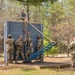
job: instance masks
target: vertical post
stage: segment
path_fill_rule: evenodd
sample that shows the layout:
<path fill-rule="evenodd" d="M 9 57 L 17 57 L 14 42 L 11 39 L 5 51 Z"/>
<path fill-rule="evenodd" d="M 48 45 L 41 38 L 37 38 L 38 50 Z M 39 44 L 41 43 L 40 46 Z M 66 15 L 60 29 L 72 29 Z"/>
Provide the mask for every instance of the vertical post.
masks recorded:
<path fill-rule="evenodd" d="M 7 39 L 8 31 L 7 27 L 8 25 L 8 21 L 4 26 L 4 61 L 6 65 L 7 61 L 7 55 L 6 50 L 5 39 Z"/>
<path fill-rule="evenodd" d="M 30 21 L 29 12 L 29 3 L 27 1 L 27 13 L 28 21 Z"/>

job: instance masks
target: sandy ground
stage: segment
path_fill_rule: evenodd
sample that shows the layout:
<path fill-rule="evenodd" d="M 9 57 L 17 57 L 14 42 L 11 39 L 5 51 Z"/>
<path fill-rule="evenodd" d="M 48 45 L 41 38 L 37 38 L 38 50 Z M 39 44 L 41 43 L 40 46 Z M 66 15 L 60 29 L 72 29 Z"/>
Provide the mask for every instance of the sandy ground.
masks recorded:
<path fill-rule="evenodd" d="M 70 57 L 55 57 L 49 58 L 51 57 L 45 57 L 44 60 L 46 62 L 57 62 L 66 63 L 70 63 Z"/>

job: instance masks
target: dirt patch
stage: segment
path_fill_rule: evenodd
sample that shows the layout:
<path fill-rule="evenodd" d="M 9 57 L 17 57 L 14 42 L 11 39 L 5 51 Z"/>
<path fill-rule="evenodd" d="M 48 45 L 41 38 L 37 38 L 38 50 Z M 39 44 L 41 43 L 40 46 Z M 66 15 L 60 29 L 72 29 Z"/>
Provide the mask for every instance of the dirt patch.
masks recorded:
<path fill-rule="evenodd" d="M 59 57 L 55 57 L 51 58 L 49 57 L 45 57 L 44 60 L 46 62 L 57 62 L 66 63 L 70 63 L 70 57 L 61 57 L 63 58 Z"/>
<path fill-rule="evenodd" d="M 60 58 L 56 57 L 58 58 L 54 57 L 54 58 L 45 57 L 44 60 L 44 62 L 36 62 L 21 64 L 23 63 L 17 64 L 13 63 L 15 64 L 10 64 L 7 66 L 0 66 L 0 69 L 4 69 L 2 70 L 6 69 L 17 68 L 31 68 L 38 69 L 42 68 L 40 69 L 45 68 L 52 68 L 65 67 L 70 66 L 70 58 Z M 0 64 L 3 65 L 4 63 L 4 61 L 0 61 Z"/>

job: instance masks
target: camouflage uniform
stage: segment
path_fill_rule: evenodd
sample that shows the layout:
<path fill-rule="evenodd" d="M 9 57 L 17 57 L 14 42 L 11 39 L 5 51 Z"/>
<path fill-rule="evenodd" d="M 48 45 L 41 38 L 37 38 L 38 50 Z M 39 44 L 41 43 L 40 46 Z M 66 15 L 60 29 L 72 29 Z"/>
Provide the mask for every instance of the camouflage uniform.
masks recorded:
<path fill-rule="evenodd" d="M 27 32 L 27 38 L 29 39 L 31 37 L 31 33 L 29 32 Z"/>
<path fill-rule="evenodd" d="M 71 43 L 68 48 L 71 52 L 71 64 L 74 69 L 75 67 L 75 41 Z"/>
<path fill-rule="evenodd" d="M 37 44 L 37 51 L 41 49 L 42 47 L 42 39 L 40 39 L 42 38 L 38 39 Z"/>
<path fill-rule="evenodd" d="M 30 37 L 27 42 L 27 47 L 26 58 L 28 58 L 33 52 L 33 45 Z"/>
<path fill-rule="evenodd" d="M 38 52 L 41 48 L 42 49 L 43 46 L 41 37 L 39 36 L 41 35 L 38 35 L 37 46 L 37 50 Z M 42 55 L 41 54 L 38 58 L 41 60 Z"/>
<path fill-rule="evenodd" d="M 22 50 L 23 50 L 23 47 L 25 43 L 26 42 L 22 42 L 22 41 L 18 39 L 18 41 L 17 39 L 15 43 L 16 47 L 16 62 L 19 56 L 20 53 L 24 61 L 24 54 Z"/>
<path fill-rule="evenodd" d="M 13 59 L 14 46 L 14 39 L 10 38 L 7 38 L 5 42 L 6 43 L 6 47 L 7 57 L 7 63 L 10 62 L 12 63 Z"/>

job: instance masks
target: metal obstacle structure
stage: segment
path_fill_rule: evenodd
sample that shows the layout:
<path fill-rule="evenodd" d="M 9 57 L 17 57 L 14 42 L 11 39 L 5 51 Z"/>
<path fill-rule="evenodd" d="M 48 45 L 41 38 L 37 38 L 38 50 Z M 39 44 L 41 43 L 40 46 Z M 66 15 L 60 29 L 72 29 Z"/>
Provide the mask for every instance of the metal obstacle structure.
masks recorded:
<path fill-rule="evenodd" d="M 7 21 L 5 26 L 4 29 L 4 42 L 6 38 L 7 38 L 8 34 L 12 34 L 12 38 L 13 36 L 14 40 L 17 40 L 21 34 L 22 35 L 23 35 L 24 38 L 26 38 L 26 34 L 24 32 L 23 26 L 24 28 L 24 23 L 22 22 L 17 22 Z M 36 47 L 37 37 L 38 33 L 42 38 L 43 41 L 43 36 L 36 30 L 28 23 L 28 32 L 32 33 L 31 34 L 32 44 L 33 42 L 34 54 L 36 51 Z M 33 25 L 34 26 L 41 32 L 43 33 L 43 25 L 41 24 L 32 23 Z M 4 61 L 7 62 L 7 57 L 6 50 L 5 41 L 4 43 Z M 25 44 L 23 51 L 24 53 L 24 55 L 27 49 L 26 45 Z M 15 60 L 15 53 L 16 55 L 15 51 L 16 52 L 14 47 L 14 56 L 13 54 Z M 43 60 L 43 55 L 42 57 L 42 62 Z M 21 57 L 18 58 L 21 59 Z"/>

